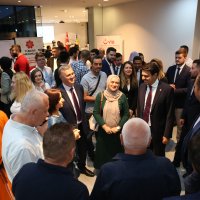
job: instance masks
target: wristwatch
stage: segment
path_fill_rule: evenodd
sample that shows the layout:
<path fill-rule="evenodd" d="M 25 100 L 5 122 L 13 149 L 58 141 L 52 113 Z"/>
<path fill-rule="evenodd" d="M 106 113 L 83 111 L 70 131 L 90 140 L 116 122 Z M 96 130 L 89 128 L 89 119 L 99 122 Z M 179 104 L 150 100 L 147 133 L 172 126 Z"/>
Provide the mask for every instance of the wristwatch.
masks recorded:
<path fill-rule="evenodd" d="M 119 131 L 121 130 L 121 127 L 119 126 L 116 127 L 118 132 Z"/>

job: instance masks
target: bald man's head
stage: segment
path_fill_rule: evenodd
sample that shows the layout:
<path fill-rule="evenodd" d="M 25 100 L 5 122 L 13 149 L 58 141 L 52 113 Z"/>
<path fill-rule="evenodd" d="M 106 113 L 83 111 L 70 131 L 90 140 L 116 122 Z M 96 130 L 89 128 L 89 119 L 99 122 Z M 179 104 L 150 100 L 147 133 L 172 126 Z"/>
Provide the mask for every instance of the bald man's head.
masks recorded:
<path fill-rule="evenodd" d="M 134 150 L 143 150 L 147 148 L 150 143 L 151 138 L 151 134 L 150 129 L 147 123 L 143 120 L 139 118 L 133 118 L 129 120 L 128 120 L 123 127 L 122 132 L 122 142 L 125 149 Z"/>

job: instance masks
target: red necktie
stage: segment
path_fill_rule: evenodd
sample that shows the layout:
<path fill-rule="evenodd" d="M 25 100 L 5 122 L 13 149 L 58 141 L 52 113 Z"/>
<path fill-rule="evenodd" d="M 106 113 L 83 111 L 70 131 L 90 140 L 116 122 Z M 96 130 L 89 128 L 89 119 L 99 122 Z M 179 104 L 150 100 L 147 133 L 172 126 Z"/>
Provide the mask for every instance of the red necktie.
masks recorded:
<path fill-rule="evenodd" d="M 72 96 L 72 97 L 74 104 L 77 116 L 77 121 L 81 121 L 81 113 L 79 105 L 77 99 L 73 90 L 73 88 L 70 88 L 70 89 Z"/>
<path fill-rule="evenodd" d="M 145 108 L 143 114 L 143 118 L 148 124 L 149 120 L 149 117 L 151 105 L 152 93 L 152 86 L 149 86 L 149 91 L 146 102 Z"/>

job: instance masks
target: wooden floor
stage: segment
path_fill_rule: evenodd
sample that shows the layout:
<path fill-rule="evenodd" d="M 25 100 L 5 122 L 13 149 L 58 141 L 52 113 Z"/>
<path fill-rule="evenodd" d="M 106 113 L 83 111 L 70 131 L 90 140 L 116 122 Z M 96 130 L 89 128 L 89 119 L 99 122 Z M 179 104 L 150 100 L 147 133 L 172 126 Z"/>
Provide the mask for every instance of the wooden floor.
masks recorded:
<path fill-rule="evenodd" d="M 175 148 L 176 144 L 176 126 L 173 131 L 173 136 L 172 138 L 166 147 L 166 157 L 170 159 L 172 161 L 174 157 Z M 88 188 L 88 189 L 90 193 L 92 189 L 95 181 L 96 180 L 96 176 L 94 177 L 88 177 L 82 174 L 81 174 L 79 178 L 79 180 L 85 184 Z M 177 169 L 177 170 L 179 174 L 182 186 L 182 190 L 181 194 L 184 194 L 184 188 L 182 175 L 186 172 L 185 171 L 182 167 L 178 168 Z M 94 171 L 93 165 L 89 158 L 87 160 L 87 167 L 92 171 Z"/>

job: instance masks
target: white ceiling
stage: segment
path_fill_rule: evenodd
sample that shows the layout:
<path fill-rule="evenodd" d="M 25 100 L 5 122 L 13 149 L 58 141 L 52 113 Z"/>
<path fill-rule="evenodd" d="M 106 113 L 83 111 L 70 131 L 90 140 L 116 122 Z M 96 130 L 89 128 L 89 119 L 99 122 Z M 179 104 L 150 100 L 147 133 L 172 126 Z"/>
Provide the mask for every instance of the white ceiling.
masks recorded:
<path fill-rule="evenodd" d="M 86 8 L 91 7 L 93 7 L 102 6 L 102 7 L 115 5 L 118 4 L 122 4 L 128 2 L 135 1 L 137 0 L 111 0 L 107 1 L 101 0 L 21 0 L 21 2 L 18 2 L 18 0 L 1 0 L 1 5 L 26 5 L 35 6 L 38 11 L 37 7 L 42 9 L 41 10 L 41 17 L 42 23 L 57 23 L 61 21 L 61 20 L 68 23 L 78 22 L 87 22 L 88 20 L 88 13 Z M 36 19 L 40 21 L 40 12 L 36 12 L 37 14 Z"/>

